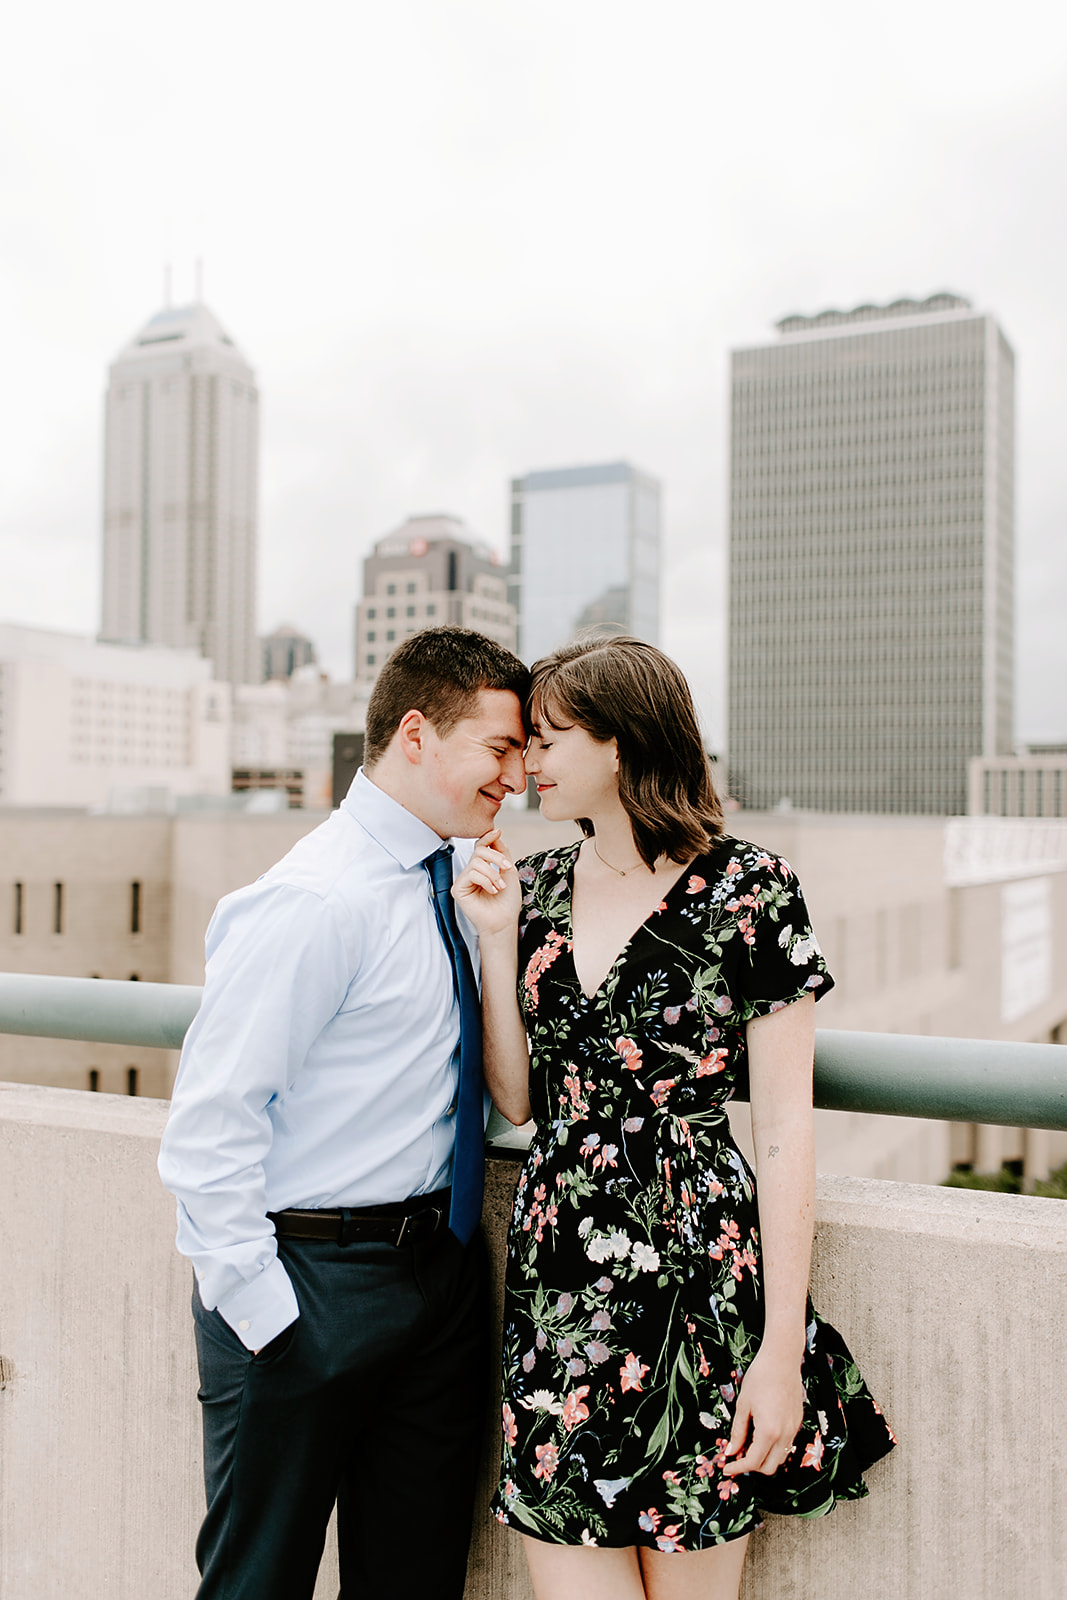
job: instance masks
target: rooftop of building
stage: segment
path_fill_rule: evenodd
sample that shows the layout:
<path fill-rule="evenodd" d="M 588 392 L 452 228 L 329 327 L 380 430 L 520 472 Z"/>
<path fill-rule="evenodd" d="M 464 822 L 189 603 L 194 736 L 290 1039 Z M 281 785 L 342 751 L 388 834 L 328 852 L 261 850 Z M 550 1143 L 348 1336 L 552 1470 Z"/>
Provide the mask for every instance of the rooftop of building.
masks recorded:
<path fill-rule="evenodd" d="M 410 515 L 401 525 L 384 536 L 375 543 L 373 554 L 377 557 L 417 557 L 426 555 L 431 545 L 443 543 L 460 544 L 472 550 L 476 557 L 497 564 L 500 556 L 483 540 L 479 539 L 461 518 L 443 512 Z"/>
<path fill-rule="evenodd" d="M 118 360 L 123 361 L 133 358 L 159 354 L 182 347 L 224 346 L 243 360 L 243 355 L 211 309 L 202 302 L 198 301 L 179 307 L 165 307 L 154 314 L 119 353 Z"/>
<path fill-rule="evenodd" d="M 619 461 L 609 463 L 532 471 L 513 481 L 513 488 L 518 491 L 533 491 L 626 483 L 638 478 L 645 479 L 649 476 L 627 462 Z"/>
<path fill-rule="evenodd" d="M 846 311 L 830 308 L 813 315 L 791 314 L 778 321 L 775 325 L 779 333 L 785 335 L 810 332 L 850 324 L 973 310 L 971 302 L 962 296 L 942 290 L 923 299 L 903 297 L 881 306 L 866 302 Z"/>

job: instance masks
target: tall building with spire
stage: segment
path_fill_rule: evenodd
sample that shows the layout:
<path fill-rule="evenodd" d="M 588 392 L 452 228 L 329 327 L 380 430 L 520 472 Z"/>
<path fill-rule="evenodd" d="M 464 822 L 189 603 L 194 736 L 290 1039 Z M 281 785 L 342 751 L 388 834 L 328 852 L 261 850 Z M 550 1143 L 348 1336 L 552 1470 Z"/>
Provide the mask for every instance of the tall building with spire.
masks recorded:
<path fill-rule="evenodd" d="M 259 405 L 254 372 L 207 306 L 197 303 L 158 312 L 120 353 L 111 368 L 107 395 L 104 490 L 102 641 L 192 648 L 213 662 L 215 678 L 233 683 L 260 682 L 261 666 L 255 619 Z"/>

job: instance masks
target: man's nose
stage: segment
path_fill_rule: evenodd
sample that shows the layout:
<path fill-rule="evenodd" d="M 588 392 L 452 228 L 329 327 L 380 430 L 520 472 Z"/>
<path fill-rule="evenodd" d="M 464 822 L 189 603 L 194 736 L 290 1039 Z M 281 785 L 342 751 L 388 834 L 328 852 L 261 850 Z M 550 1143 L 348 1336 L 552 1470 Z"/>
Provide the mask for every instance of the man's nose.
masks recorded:
<path fill-rule="evenodd" d="M 518 793 L 526 787 L 526 775 L 522 752 L 513 748 L 504 759 L 501 780 L 502 784 L 512 793 Z"/>

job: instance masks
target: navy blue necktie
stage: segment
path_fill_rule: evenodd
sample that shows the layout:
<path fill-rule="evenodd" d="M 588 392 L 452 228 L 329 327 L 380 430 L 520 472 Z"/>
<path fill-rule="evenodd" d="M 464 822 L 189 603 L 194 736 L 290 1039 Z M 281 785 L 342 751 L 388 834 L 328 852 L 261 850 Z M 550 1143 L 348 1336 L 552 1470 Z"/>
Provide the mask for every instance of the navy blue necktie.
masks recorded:
<path fill-rule="evenodd" d="M 470 955 L 458 927 L 452 896 L 452 845 L 446 845 L 432 854 L 424 863 L 431 878 L 437 923 L 450 958 L 460 1011 L 460 1060 L 449 1228 L 462 1243 L 467 1244 L 480 1220 L 484 1187 L 484 1130 L 481 1008 Z"/>

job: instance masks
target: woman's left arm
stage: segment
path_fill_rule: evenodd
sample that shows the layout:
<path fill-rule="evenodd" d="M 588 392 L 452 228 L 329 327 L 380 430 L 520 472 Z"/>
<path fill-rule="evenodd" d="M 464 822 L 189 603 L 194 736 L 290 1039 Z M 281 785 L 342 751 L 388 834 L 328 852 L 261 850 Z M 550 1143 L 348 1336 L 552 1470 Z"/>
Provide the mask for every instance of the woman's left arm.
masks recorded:
<path fill-rule="evenodd" d="M 753 1139 L 755 1150 L 766 1323 L 760 1347 L 742 1381 L 727 1456 L 734 1457 L 723 1470 L 731 1476 L 750 1471 L 773 1474 L 789 1454 L 803 1418 L 802 1360 L 805 1346 L 807 1296 L 813 1235 L 814 1187 L 814 1140 L 812 1106 L 812 1074 L 814 1039 L 814 996 L 810 996 L 748 1023 L 746 1033 L 750 1074 Z"/>

